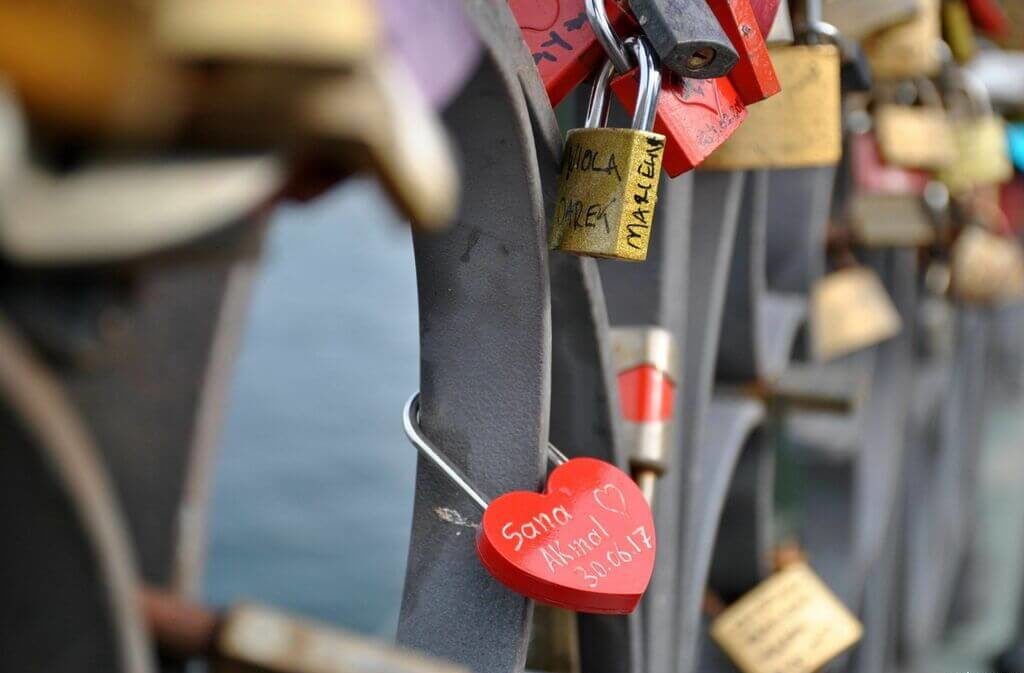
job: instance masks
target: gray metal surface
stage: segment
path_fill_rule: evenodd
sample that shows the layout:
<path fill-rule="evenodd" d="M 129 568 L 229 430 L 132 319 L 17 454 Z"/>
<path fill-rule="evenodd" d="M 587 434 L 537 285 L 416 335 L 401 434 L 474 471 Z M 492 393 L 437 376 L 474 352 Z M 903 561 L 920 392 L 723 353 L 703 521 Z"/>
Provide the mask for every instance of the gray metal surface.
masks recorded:
<path fill-rule="evenodd" d="M 796 294 L 770 291 L 766 276 L 767 226 L 769 175 L 768 171 L 751 171 L 747 177 L 732 258 L 717 364 L 717 375 L 720 380 L 733 382 L 770 381 L 779 376 L 788 364 L 792 346 L 804 317 L 806 299 Z"/>
<path fill-rule="evenodd" d="M 692 178 L 687 175 L 671 180 L 663 179 L 660 187 L 657 214 L 651 237 L 651 254 L 644 264 L 636 264 L 608 261 L 599 264 L 611 324 L 616 327 L 657 325 L 667 330 L 675 337 L 677 345 L 684 344 L 687 319 L 685 302 L 679 299 L 686 296 L 688 247 L 691 223 Z M 676 635 L 670 625 L 674 623 L 677 601 L 676 588 L 679 569 L 677 552 L 681 525 L 680 492 L 685 488 L 683 476 L 687 459 L 681 452 L 677 432 L 683 415 L 682 396 L 677 394 L 668 444 L 674 450 L 667 458 L 668 469 L 659 479 L 653 504 L 659 540 L 659 553 L 650 587 L 642 605 L 644 625 L 646 671 L 666 671 L 671 665 Z M 684 356 L 680 360 L 680 371 L 685 380 L 688 364 Z"/>
<path fill-rule="evenodd" d="M 421 324 L 421 428 L 480 489 L 493 494 L 539 487 L 543 464 L 541 447 L 547 442 L 551 330 L 544 209 L 531 123 L 514 65 L 506 61 L 504 43 L 490 26 L 512 22 L 505 2 L 469 0 L 464 6 L 484 44 L 484 55 L 476 73 L 445 113 L 445 121 L 463 158 L 464 189 L 458 221 L 450 231 L 438 236 L 414 235 Z M 438 508 L 454 509 L 471 521 L 479 521 L 477 506 L 422 459 L 417 470 L 416 493 L 405 589 L 398 631 L 399 642 L 488 673 L 523 669 L 531 602 L 501 586 L 486 572 L 476 556 L 473 530 L 438 515 Z"/>

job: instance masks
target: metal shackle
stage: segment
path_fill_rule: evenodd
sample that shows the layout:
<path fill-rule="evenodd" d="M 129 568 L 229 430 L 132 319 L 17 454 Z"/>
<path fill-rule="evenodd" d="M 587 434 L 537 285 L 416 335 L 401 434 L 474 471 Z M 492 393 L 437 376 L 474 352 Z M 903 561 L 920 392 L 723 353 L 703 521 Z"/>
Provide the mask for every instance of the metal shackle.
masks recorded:
<path fill-rule="evenodd" d="M 625 45 L 631 52 L 638 66 L 639 76 L 639 88 L 636 105 L 632 121 L 632 129 L 650 131 L 653 127 L 661 86 L 661 72 L 653 49 L 643 36 L 627 38 Z M 606 125 L 610 104 L 608 93 L 610 83 L 616 69 L 610 58 L 598 73 L 590 94 L 585 122 L 585 128 L 598 128 Z"/>
<path fill-rule="evenodd" d="M 604 2 L 606 0 L 585 0 L 585 9 L 587 17 L 595 35 L 605 51 L 615 70 L 623 74 L 632 68 L 626 45 L 615 33 L 611 25 Z"/>

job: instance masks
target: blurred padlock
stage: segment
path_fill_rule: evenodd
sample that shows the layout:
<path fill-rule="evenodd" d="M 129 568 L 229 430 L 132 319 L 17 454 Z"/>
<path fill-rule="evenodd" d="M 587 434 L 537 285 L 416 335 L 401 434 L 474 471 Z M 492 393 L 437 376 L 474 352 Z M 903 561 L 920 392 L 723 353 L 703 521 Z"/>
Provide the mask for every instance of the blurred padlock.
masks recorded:
<path fill-rule="evenodd" d="M 1024 123 L 1012 123 L 1007 125 L 1007 132 L 1008 146 L 1011 158 L 1018 171 L 1024 173 Z"/>
<path fill-rule="evenodd" d="M 149 16 L 140 5 L 108 6 L 86 0 L 4 0 L 0 7 L 0 71 L 16 92 L 36 130 L 51 136 L 134 143 L 160 142 L 170 137 L 184 116 L 188 102 L 188 81 L 178 68 L 162 59 L 148 30 Z"/>
<path fill-rule="evenodd" d="M 853 266 L 829 274 L 819 280 L 812 289 L 809 322 L 812 351 L 818 361 L 826 361 L 876 345 L 898 334 L 902 327 L 901 319 L 884 286 L 875 272 L 865 267 Z"/>
<path fill-rule="evenodd" d="M 973 225 L 960 234 L 951 251 L 951 282 L 950 289 L 954 297 L 962 301 L 981 303 L 994 303 L 1024 297 L 1024 258 L 1018 241 L 996 235 Z"/>
<path fill-rule="evenodd" d="M 985 87 L 972 73 L 961 70 L 957 87 L 947 97 L 950 101 L 957 158 L 955 162 L 940 172 L 939 177 L 953 193 L 961 193 L 980 185 L 998 184 L 1013 178 L 1013 166 L 1010 160 L 1005 123 L 1002 118 L 994 113 Z"/>
<path fill-rule="evenodd" d="M 940 0 L 917 0 L 918 12 L 910 21 L 884 29 L 865 38 L 862 44 L 875 76 L 881 79 L 904 79 L 937 75 L 940 70 L 942 61 L 940 47 L 941 33 Z"/>
<path fill-rule="evenodd" d="M 871 34 L 888 27 L 907 22 L 916 16 L 920 9 L 917 0 L 824 0 L 823 9 L 823 19 L 838 28 L 842 34 L 850 39 L 861 40 Z"/>
<path fill-rule="evenodd" d="M 1015 0 L 1001 3 L 997 0 L 965 0 L 972 20 L 979 28 L 993 37 L 1000 38 L 1004 37 L 1010 32 L 1010 20 L 1006 10 L 1011 7 L 1021 8 L 1021 3 Z"/>
<path fill-rule="evenodd" d="M 348 67 L 375 54 L 380 44 L 381 32 L 376 9 L 370 0 L 304 0 L 300 3 L 283 3 L 278 0 L 157 0 L 154 21 L 156 35 L 162 49 L 173 57 L 185 60 L 208 60 L 331 68 Z"/>
<path fill-rule="evenodd" d="M 850 134 L 849 141 L 850 165 L 856 193 L 872 195 L 909 195 L 922 197 L 930 179 L 928 173 L 921 170 L 904 168 L 883 162 L 874 133 L 868 132 Z"/>
<path fill-rule="evenodd" d="M 757 17 L 750 0 L 707 0 L 714 13 L 739 55 L 739 59 L 728 75 L 730 80 L 744 104 L 749 105 L 779 93 L 780 85 L 769 55 L 764 37 L 757 25 Z"/>
<path fill-rule="evenodd" d="M 712 169 L 743 169 L 781 167 L 790 168 L 834 164 L 841 156 L 840 81 L 840 50 L 831 44 L 770 47 L 769 51 L 782 87 L 782 92 L 748 109 L 748 120 L 721 147 L 708 157 L 703 166 Z"/>
<path fill-rule="evenodd" d="M 460 182 L 458 169 L 445 129 L 421 93 L 403 63 L 382 51 L 371 59 L 355 67 L 349 75 L 342 75 L 310 88 L 301 101 L 301 125 L 318 155 L 343 162 L 346 166 L 368 170 L 376 175 L 399 209 L 418 229 L 435 232 L 450 225 L 458 212 Z"/>
<path fill-rule="evenodd" d="M 942 30 L 943 36 L 950 48 L 953 58 L 960 64 L 966 63 L 973 58 L 977 50 L 977 45 L 971 18 L 964 0 L 943 0 L 942 9 Z"/>
<path fill-rule="evenodd" d="M 920 197 L 907 194 L 855 194 L 851 199 L 848 216 L 850 228 L 856 242 L 866 247 L 880 248 L 899 247 L 923 247 L 933 244 L 936 238 L 935 229 Z"/>
<path fill-rule="evenodd" d="M 956 160 L 957 152 L 952 128 L 937 88 L 931 81 L 925 78 L 918 78 L 913 84 L 905 82 L 915 93 L 916 104 L 901 104 L 896 101 L 895 86 L 884 84 L 879 89 L 889 93 L 876 93 L 874 120 L 878 141 L 882 155 L 887 162 L 899 167 L 936 170 L 949 166 Z"/>

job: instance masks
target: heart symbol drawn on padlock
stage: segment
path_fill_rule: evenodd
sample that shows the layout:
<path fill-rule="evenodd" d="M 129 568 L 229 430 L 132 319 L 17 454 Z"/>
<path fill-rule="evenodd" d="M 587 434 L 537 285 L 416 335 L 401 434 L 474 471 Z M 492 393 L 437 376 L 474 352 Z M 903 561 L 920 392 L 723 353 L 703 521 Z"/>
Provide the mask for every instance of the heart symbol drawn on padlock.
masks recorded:
<path fill-rule="evenodd" d="M 647 587 L 653 571 L 656 549 L 654 523 L 650 508 L 641 491 L 629 476 L 611 464 L 593 458 L 575 458 L 557 467 L 550 475 L 545 494 L 522 491 L 508 493 L 492 501 L 484 513 L 476 548 L 483 564 L 494 577 L 511 589 L 541 602 L 581 612 L 616 614 L 626 614 L 634 610 Z"/>

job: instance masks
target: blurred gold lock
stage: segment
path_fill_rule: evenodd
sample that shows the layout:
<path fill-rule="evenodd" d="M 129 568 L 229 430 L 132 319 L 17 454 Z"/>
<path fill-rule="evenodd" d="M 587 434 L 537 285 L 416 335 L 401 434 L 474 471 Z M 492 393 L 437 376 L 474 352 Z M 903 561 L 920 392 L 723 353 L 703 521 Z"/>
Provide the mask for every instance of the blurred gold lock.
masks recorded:
<path fill-rule="evenodd" d="M 954 92 L 962 95 L 961 105 L 954 109 L 953 126 L 955 142 L 958 154 L 957 160 L 939 173 L 939 177 L 953 193 L 960 193 L 982 185 L 998 184 L 1012 179 L 1014 170 L 1010 157 L 1005 124 L 1004 120 L 993 112 L 987 91 L 982 83 L 971 73 L 960 70 L 960 88 Z"/>
<path fill-rule="evenodd" d="M 918 14 L 908 22 L 890 27 L 866 38 L 862 43 L 874 75 L 881 79 L 903 79 L 935 75 L 941 69 L 941 55 L 939 49 L 941 30 L 939 0 L 918 0 Z"/>
<path fill-rule="evenodd" d="M 930 245 L 935 241 L 935 228 L 922 202 L 921 198 L 915 195 L 893 194 L 855 194 L 850 204 L 849 223 L 855 239 L 858 243 L 867 247 L 918 247 Z"/>
<path fill-rule="evenodd" d="M 885 28 L 911 20 L 921 11 L 917 0 L 826 0 L 823 4 L 823 17 L 825 21 L 837 27 L 842 34 L 850 39 L 861 40 L 871 34 Z"/>
<path fill-rule="evenodd" d="M 937 89 L 931 81 L 925 78 L 919 78 L 914 85 L 920 105 L 899 105 L 889 101 L 876 103 L 874 114 L 876 133 L 881 153 L 886 162 L 900 167 L 936 170 L 949 166 L 956 160 L 957 152 L 953 130 Z"/>
<path fill-rule="evenodd" d="M 831 273 L 818 281 L 812 291 L 810 311 L 810 333 L 813 352 L 817 360 L 826 361 L 873 346 L 898 334 L 902 327 L 901 319 L 884 286 L 874 271 L 865 267 L 855 266 Z"/>
<path fill-rule="evenodd" d="M 1024 257 L 1019 244 L 1015 240 L 998 236 L 978 226 L 971 226 L 958 237 L 951 254 L 951 293 L 959 299 L 968 302 L 991 303 L 1024 297 Z"/>
<path fill-rule="evenodd" d="M 780 93 L 749 108 L 747 120 L 727 141 L 706 159 L 700 168 L 728 170 L 779 167 L 788 168 L 835 164 L 841 157 L 840 55 L 837 47 L 832 45 L 770 46 L 769 53 L 782 86 Z"/>
<path fill-rule="evenodd" d="M 549 239 L 550 248 L 577 254 L 631 261 L 643 261 L 647 258 L 666 137 L 648 130 L 652 127 L 660 86 L 660 76 L 645 38 L 626 41 L 635 55 L 640 69 L 640 91 L 631 129 L 601 127 L 606 121 L 608 110 L 607 89 L 615 70 L 609 60 L 601 70 L 591 93 L 585 128 L 571 130 L 567 135 L 559 176 L 558 192 Z"/>

